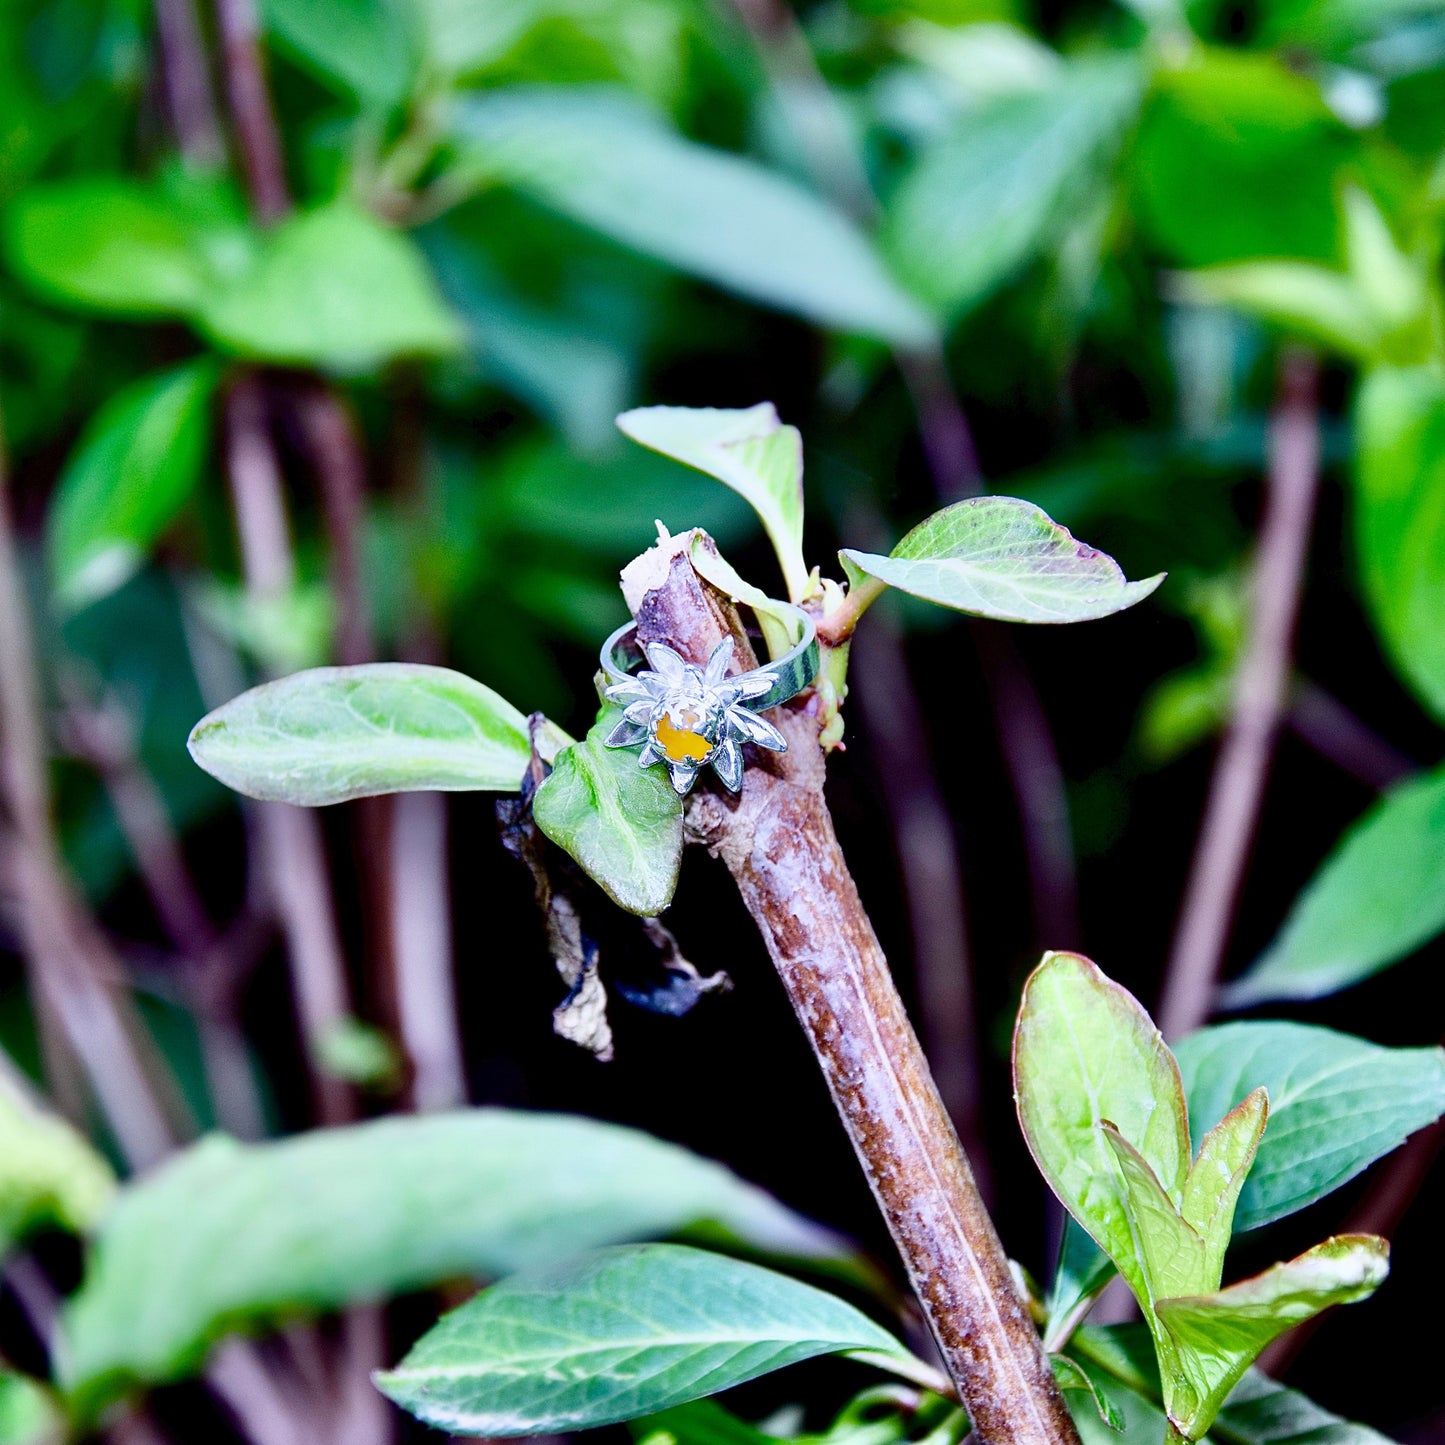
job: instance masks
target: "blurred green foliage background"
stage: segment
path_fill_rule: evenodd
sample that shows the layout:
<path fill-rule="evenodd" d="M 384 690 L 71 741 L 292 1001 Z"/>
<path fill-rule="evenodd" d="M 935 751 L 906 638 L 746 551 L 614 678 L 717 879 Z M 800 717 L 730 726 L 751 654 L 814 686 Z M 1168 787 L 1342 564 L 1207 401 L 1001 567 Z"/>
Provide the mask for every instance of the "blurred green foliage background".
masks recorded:
<path fill-rule="evenodd" d="M 689 858 L 670 926 L 703 973 L 726 967 L 736 986 L 681 1020 L 616 1009 L 617 1062 L 601 1066 L 550 1033 L 559 994 L 523 873 L 499 846 L 490 799 L 456 798 L 404 821 L 368 804 L 324 816 L 331 899 L 313 891 L 345 992 L 292 1010 L 307 905 L 288 895 L 277 837 L 187 759 L 183 739 L 200 714 L 260 677 L 334 660 L 441 660 L 580 734 L 590 722 L 595 646 L 626 615 L 615 574 L 666 525 L 706 527 L 745 575 L 777 591 L 772 559 L 740 498 L 620 438 L 612 418 L 632 404 L 775 405 L 806 439 L 810 558 L 835 577 L 838 544 L 884 549 L 925 513 L 981 489 L 1026 497 L 1163 589 L 1135 612 L 1081 629 L 1004 630 L 885 600 L 857 645 L 832 798 L 859 881 L 967 1133 L 984 1146 L 1009 1249 L 1045 1274 L 1051 1225 L 1013 1126 L 1003 1052 L 1020 981 L 1041 947 L 1082 948 L 1153 1004 L 1184 890 L 1217 738 L 1230 719 L 1258 600 L 1249 583 L 1270 465 L 1270 412 L 1295 403 L 1318 423 L 1324 462 L 1279 742 L 1224 973 L 1265 961 L 1235 1002 L 1292 999 L 1291 1012 L 1394 1044 L 1430 1044 L 1445 1031 L 1434 982 L 1445 918 L 1445 811 L 1437 778 L 1343 883 L 1316 870 L 1389 787 L 1437 762 L 1445 713 L 1445 7 L 1436 0 L 825 0 L 796 9 L 773 0 L 260 0 L 8 0 L 0 12 L 0 403 L 13 519 L 38 656 L 55 829 L 85 913 L 99 919 L 138 1036 L 176 1081 L 166 1107 L 176 1125 L 271 1133 L 420 1103 L 493 1102 L 573 1109 L 642 1126 L 716 1156 L 818 1217 L 879 1243 L 870 1204 L 742 910 L 703 860 Z M 1443 1429 L 1429 1331 L 1442 1277 L 1437 1167 L 1399 1232 L 1391 1283 L 1302 1353 L 1296 1377 L 1328 1405 L 1424 1442 Z M 26 983 L 23 854 L 34 840 L 12 800 L 4 846 L 0 1044 L 115 1154 L 125 1152 Z M 439 1075 L 407 1045 L 397 975 L 417 913 L 460 999 Z M 1341 1224 L 1355 1196 L 1302 1217 L 1301 1238 Z M 1315 913 L 1280 930 L 1305 885 L 1326 892 Z"/>

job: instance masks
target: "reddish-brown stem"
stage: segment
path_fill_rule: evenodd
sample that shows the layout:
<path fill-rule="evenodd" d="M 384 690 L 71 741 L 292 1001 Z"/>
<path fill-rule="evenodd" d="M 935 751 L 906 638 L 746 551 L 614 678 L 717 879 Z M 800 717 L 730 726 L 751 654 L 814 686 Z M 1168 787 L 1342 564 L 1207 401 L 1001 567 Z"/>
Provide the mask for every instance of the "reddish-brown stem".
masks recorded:
<path fill-rule="evenodd" d="M 349 1087 L 317 1067 L 317 1048 L 327 1033 L 351 1015 L 344 956 L 335 920 L 331 887 L 318 820 L 313 813 L 278 803 L 258 805 L 267 877 L 286 940 L 317 1115 L 325 1123 L 341 1123 L 357 1117 Z M 267 426 L 263 394 L 255 376 L 238 377 L 227 398 L 227 440 L 229 468 L 246 589 L 253 601 L 264 605 L 291 588 L 294 572 L 281 480 Z"/>
<path fill-rule="evenodd" d="M 122 972 L 82 909 L 71 884 L 54 833 L 39 679 L 11 519 L 3 425 L 0 419 L 0 660 L 0 738 L 3 742 L 3 789 L 13 835 L 10 861 L 20 908 L 22 937 L 34 987 L 43 996 L 86 1074 L 124 1155 L 136 1168 L 156 1161 L 173 1146 L 172 1127 L 153 1090 L 121 999 L 113 994 L 110 981 Z"/>
<path fill-rule="evenodd" d="M 970 1160 L 983 1198 L 992 1197 L 982 1130 L 977 1036 L 962 868 L 953 822 L 944 804 L 930 757 L 920 743 L 928 732 L 907 669 L 900 629 L 891 610 L 883 610 L 856 640 L 850 664 L 849 701 L 859 709 L 868 748 L 875 754 L 877 776 L 889 779 L 880 794 L 897 848 L 916 966 L 923 1037 L 934 1079 Z"/>
<path fill-rule="evenodd" d="M 803 704 L 774 714 L 790 744 L 788 752 L 750 767 L 740 796 L 696 793 L 687 812 L 688 831 L 727 865 L 757 925 L 818 1062 L 978 1436 L 989 1445 L 1063 1445 L 1078 1439 L 1003 1252 L 839 846 L 823 793 L 824 770 L 816 717 Z M 699 579 L 687 558 L 690 536 L 664 542 L 627 568 L 622 583 L 643 641 L 664 639 L 692 660 L 704 659 L 729 631 L 742 643 L 735 613 Z"/>
<path fill-rule="evenodd" d="M 1285 720 L 1290 729 L 1318 754 L 1365 785 L 1380 791 L 1388 788 L 1419 770 L 1419 762 L 1405 755 L 1369 727 L 1334 696 L 1309 680 L 1297 680 L 1293 687 Z"/>
<path fill-rule="evenodd" d="M 216 0 L 215 7 L 221 44 L 229 108 L 249 193 L 260 220 L 274 223 L 291 207 L 279 132 L 266 83 L 260 47 L 258 17 L 253 0 Z"/>
<path fill-rule="evenodd" d="M 183 157 L 190 168 L 200 171 L 212 170 L 224 165 L 226 155 L 194 0 L 156 0 L 155 6 L 166 96 Z"/>
<path fill-rule="evenodd" d="M 1305 353 L 1289 352 L 1281 358 L 1279 394 L 1270 426 L 1265 512 L 1251 575 L 1251 603 L 1247 637 L 1235 682 L 1230 722 L 1220 749 L 1162 994 L 1158 1023 L 1166 1038 L 1177 1038 L 1202 1024 L 1211 1011 L 1218 975 L 1258 821 L 1266 781 L 1287 697 L 1291 652 L 1318 483 L 1320 441 L 1317 408 L 1318 363 Z"/>

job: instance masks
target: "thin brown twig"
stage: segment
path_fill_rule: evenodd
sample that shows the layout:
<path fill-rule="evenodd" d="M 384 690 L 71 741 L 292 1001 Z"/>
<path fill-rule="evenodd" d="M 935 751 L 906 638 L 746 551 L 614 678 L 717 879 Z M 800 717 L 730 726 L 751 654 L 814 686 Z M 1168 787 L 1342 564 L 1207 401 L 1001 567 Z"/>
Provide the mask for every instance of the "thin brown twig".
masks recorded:
<path fill-rule="evenodd" d="M 36 992 L 43 994 L 86 1074 L 124 1155 L 136 1167 L 155 1162 L 173 1146 L 172 1126 L 154 1093 L 127 1019 L 105 976 L 122 976 L 97 932 L 84 917 L 67 876 L 54 831 L 38 673 L 12 526 L 3 421 L 0 417 L 0 659 L 0 736 L 3 740 L 3 786 L 13 832 L 13 863 L 25 950 Z"/>
<path fill-rule="evenodd" d="M 817 715 L 801 703 L 774 714 L 791 747 L 750 768 L 741 795 L 695 794 L 686 813 L 689 832 L 727 865 L 772 957 L 920 1299 L 948 1369 L 981 1439 L 994 1445 L 1075 1445 L 1077 1435 L 985 1207 L 839 847 L 823 794 L 824 772 Z M 731 632 L 745 668 L 750 651 L 726 599 L 704 587 L 688 560 L 692 537 L 667 539 L 626 569 L 622 584 L 643 641 L 664 639 L 692 660 L 703 659 Z"/>
<path fill-rule="evenodd" d="M 259 37 L 258 15 L 252 0 L 214 0 L 222 51 L 229 108 L 249 194 L 259 218 L 272 223 L 286 214 L 291 204 L 279 131 L 267 87 Z"/>
<path fill-rule="evenodd" d="M 1285 720 L 1290 729 L 1315 752 L 1368 787 L 1383 791 L 1419 770 L 1419 764 L 1373 730 L 1333 695 L 1307 679 L 1297 679 L 1293 687 Z"/>
<path fill-rule="evenodd" d="M 1320 442 L 1317 402 L 1318 366 L 1312 356 L 1291 350 L 1281 357 L 1279 395 L 1270 426 L 1265 512 L 1251 578 L 1251 612 L 1242 659 L 1236 676 L 1230 722 L 1218 756 L 1162 994 L 1158 1022 L 1166 1038 L 1178 1038 L 1202 1024 L 1211 1012 L 1220 967 L 1257 826 L 1270 764 L 1287 697 L 1291 653 L 1318 483 Z"/>
<path fill-rule="evenodd" d="M 156 0 L 155 6 L 166 96 L 183 157 L 190 168 L 197 171 L 215 170 L 224 164 L 226 153 L 194 0 Z"/>
<path fill-rule="evenodd" d="M 116 704 L 104 702 L 93 707 L 74 697 L 64 714 L 67 739 L 98 772 L 157 914 L 185 964 L 184 982 L 197 1023 L 203 1065 L 216 1119 L 229 1132 L 241 1138 L 258 1139 L 265 1133 L 264 1111 L 234 1007 L 236 987 L 234 951 L 212 925 L 193 879 L 160 792 L 138 759 L 128 720 Z"/>

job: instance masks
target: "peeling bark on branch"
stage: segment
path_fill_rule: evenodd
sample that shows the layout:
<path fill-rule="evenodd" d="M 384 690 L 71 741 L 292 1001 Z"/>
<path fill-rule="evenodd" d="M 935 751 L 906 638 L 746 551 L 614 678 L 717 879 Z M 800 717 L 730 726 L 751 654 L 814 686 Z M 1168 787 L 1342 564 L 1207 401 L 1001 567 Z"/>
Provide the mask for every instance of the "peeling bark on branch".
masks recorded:
<path fill-rule="evenodd" d="M 816 719 L 802 699 L 773 716 L 790 743 L 788 753 L 753 759 L 740 796 L 696 792 L 687 810 L 688 833 L 727 865 L 760 931 L 812 1048 L 980 1440 L 990 1445 L 1075 1445 L 1078 1439 L 965 1157 L 946 1113 L 838 843 L 823 794 L 824 768 Z M 623 572 L 623 588 L 643 642 L 663 640 L 697 663 L 730 631 L 739 642 L 739 666 L 755 665 L 734 611 L 725 598 L 700 579 L 686 558 L 693 534 L 661 542 Z"/>

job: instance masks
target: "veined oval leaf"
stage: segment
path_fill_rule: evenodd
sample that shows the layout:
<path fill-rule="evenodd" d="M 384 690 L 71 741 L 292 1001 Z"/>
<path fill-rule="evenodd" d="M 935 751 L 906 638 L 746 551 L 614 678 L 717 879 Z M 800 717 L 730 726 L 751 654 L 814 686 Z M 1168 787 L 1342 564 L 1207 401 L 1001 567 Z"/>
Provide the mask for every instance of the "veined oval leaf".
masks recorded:
<path fill-rule="evenodd" d="M 1402 676 L 1440 720 L 1445 720 L 1445 377 L 1437 367 L 1399 368 L 1380 367 L 1366 377 L 1355 404 L 1357 439 L 1355 534 L 1363 587 L 1376 628 Z"/>
<path fill-rule="evenodd" d="M 846 548 L 839 554 L 853 587 L 863 574 L 922 599 L 975 615 L 1016 622 L 1069 623 L 1107 616 L 1139 602 L 1155 590 L 1165 574 L 1130 583 L 1113 558 L 1081 543 L 1034 504 L 1008 497 L 986 496 L 958 502 L 930 516 L 907 534 L 887 557 Z"/>
<path fill-rule="evenodd" d="M 1445 1051 L 1439 1048 L 1389 1048 L 1324 1028 L 1288 1022 L 1243 1022 L 1203 1028 L 1181 1040 L 1175 1049 L 1196 1135 L 1210 1128 L 1252 1090 L 1263 1085 L 1269 1093 L 1269 1123 L 1241 1192 L 1234 1221 L 1238 1232 L 1260 1227 L 1314 1203 L 1445 1113 Z"/>
<path fill-rule="evenodd" d="M 693 143 L 676 134 L 619 93 L 578 87 L 512 87 L 468 98 L 455 107 L 454 138 L 463 165 L 489 180 L 499 180 L 631 248 L 728 289 L 834 328 L 909 346 L 927 343 L 936 333 L 931 319 L 890 274 L 868 240 L 849 219 L 821 199 L 748 158 Z"/>
<path fill-rule="evenodd" d="M 1279 934 L 1250 970 L 1223 990 L 1222 1001 L 1229 1007 L 1248 1007 L 1267 1000 L 1317 998 L 1358 983 L 1415 950 L 1445 929 L 1445 769 L 1437 769 L 1394 788 L 1349 828 L 1295 902 Z"/>
<path fill-rule="evenodd" d="M 517 791 L 531 758 L 525 717 L 495 692 L 463 674 L 433 666 L 384 663 L 311 669 L 252 689 L 204 717 L 192 730 L 187 746 L 198 765 L 233 789 L 258 799 L 316 806 L 397 791 Z"/>
<path fill-rule="evenodd" d="M 430 1424 L 456 1432 L 493 1437 L 567 1431 L 627 1420 L 723 1390 L 794 1362 L 827 1353 L 856 1351 L 908 1357 L 899 1342 L 848 1304 L 818 1289 L 755 1265 L 681 1246 L 655 1245 L 603 1250 L 554 1271 L 504 1280 L 450 1314 L 425 1336 L 398 1367 L 375 1377 L 389 1398 Z"/>
<path fill-rule="evenodd" d="M 128 580 L 192 493 L 206 456 L 210 434 L 210 404 L 218 374 L 213 362 L 199 361 L 136 382 L 113 397 L 88 426 L 59 481 L 48 520 L 47 549 L 52 582 L 62 606 L 75 610 L 106 595 Z"/>
<path fill-rule="evenodd" d="M 179 1379 L 199 1369 L 210 1346 L 228 1330 L 265 1325 L 296 1311 L 331 1309 L 461 1277 L 492 1277 L 549 1264 L 606 1243 L 673 1234 L 707 1222 L 762 1250 L 797 1257 L 843 1259 L 843 1244 L 718 1165 L 634 1130 L 583 1118 L 485 1109 L 424 1117 L 398 1117 L 256 1145 L 211 1137 L 129 1187 L 101 1226 L 84 1283 L 65 1309 L 70 1350 L 63 1383 L 84 1410 L 94 1409 L 130 1384 Z"/>
<path fill-rule="evenodd" d="M 251 267 L 207 299 L 198 319 L 204 330 L 220 345 L 242 356 L 284 364 L 311 365 L 347 374 L 373 370 L 398 357 L 444 355 L 458 350 L 463 338 L 414 240 L 348 203 L 338 201 L 286 220 L 265 237 Z"/>
<path fill-rule="evenodd" d="M 563 750 L 533 798 L 533 815 L 540 829 L 551 841 L 571 855 L 620 907 L 646 917 L 655 916 L 668 906 L 675 890 L 683 845 L 682 805 L 661 766 L 639 767 L 637 749 L 604 747 L 603 740 L 619 719 L 620 710 L 608 705 L 583 740 Z"/>
<path fill-rule="evenodd" d="M 757 513 L 778 557 L 790 597 L 796 604 L 807 585 L 809 572 L 802 553 L 803 503 L 803 460 L 801 436 L 795 427 L 783 426 L 772 403 L 765 403 L 743 410 L 672 407 L 638 408 L 618 416 L 617 424 L 624 434 L 642 445 L 714 477 L 744 497 Z"/>

